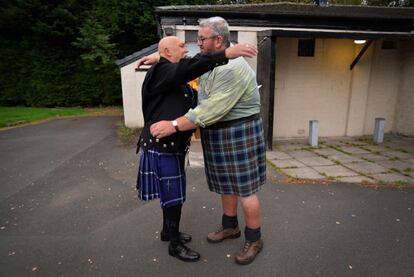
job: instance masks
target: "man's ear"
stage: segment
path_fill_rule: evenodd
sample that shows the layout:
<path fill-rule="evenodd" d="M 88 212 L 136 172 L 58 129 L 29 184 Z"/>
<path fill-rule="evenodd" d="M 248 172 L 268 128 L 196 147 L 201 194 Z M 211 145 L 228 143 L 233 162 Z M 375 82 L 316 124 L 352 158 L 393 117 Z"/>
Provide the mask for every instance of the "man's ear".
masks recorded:
<path fill-rule="evenodd" d="M 164 52 L 167 57 L 171 57 L 171 52 L 169 48 L 164 48 Z"/>
<path fill-rule="evenodd" d="M 223 45 L 223 41 L 224 43 L 223 37 L 219 35 L 218 37 L 217 35 L 216 46 L 217 48 L 221 48 Z"/>

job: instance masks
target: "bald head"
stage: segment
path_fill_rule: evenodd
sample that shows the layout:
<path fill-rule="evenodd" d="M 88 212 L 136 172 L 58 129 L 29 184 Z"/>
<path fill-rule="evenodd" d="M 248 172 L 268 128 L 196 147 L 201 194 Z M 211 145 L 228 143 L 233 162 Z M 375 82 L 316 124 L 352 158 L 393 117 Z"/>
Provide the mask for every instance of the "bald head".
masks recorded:
<path fill-rule="evenodd" d="M 162 38 L 159 42 L 158 47 L 158 49 L 159 55 L 167 59 L 171 62 L 174 63 L 178 63 L 180 59 L 184 57 L 188 52 L 188 50 L 186 47 L 184 42 L 179 38 L 175 36 L 170 36 Z"/>
<path fill-rule="evenodd" d="M 171 48 L 171 46 L 175 45 L 180 43 L 180 39 L 178 37 L 174 36 L 169 36 L 162 38 L 159 42 L 158 47 L 158 51 L 160 54 L 161 55 L 165 53 L 166 49 Z"/>

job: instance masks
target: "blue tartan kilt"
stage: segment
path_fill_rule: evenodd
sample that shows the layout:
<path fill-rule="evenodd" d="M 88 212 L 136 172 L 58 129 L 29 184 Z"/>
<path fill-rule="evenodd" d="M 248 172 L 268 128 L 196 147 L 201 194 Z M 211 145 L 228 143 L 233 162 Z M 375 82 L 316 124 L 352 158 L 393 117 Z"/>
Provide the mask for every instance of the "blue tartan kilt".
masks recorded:
<path fill-rule="evenodd" d="M 226 194 L 246 197 L 255 194 L 265 182 L 266 178 L 266 169 L 265 146 L 262 119 L 260 118 L 232 126 L 214 129 L 205 128 L 201 130 L 201 134 L 207 181 L 210 191 L 222 194 Z"/>
<path fill-rule="evenodd" d="M 169 207 L 185 203 L 186 193 L 186 178 L 184 169 L 185 153 L 162 153 L 155 150 L 139 151 L 139 165 L 137 177 L 137 187 L 139 199 L 147 201 L 160 198 L 161 206 L 163 208 Z"/>

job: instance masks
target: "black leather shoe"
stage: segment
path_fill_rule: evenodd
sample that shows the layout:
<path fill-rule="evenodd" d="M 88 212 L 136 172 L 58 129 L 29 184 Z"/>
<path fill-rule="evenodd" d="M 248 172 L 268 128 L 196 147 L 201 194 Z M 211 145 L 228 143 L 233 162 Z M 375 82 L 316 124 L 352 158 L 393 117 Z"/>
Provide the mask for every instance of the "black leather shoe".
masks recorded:
<path fill-rule="evenodd" d="M 184 244 L 179 244 L 176 246 L 172 246 L 170 243 L 169 248 L 169 255 L 177 258 L 183 261 L 188 262 L 195 262 L 199 260 L 200 258 L 200 254 L 183 245 Z"/>
<path fill-rule="evenodd" d="M 180 241 L 185 244 L 186 243 L 190 242 L 192 239 L 191 235 L 189 234 L 184 233 L 180 232 L 179 237 Z M 164 241 L 170 241 L 170 237 L 168 233 L 165 233 L 161 231 L 161 240 Z"/>

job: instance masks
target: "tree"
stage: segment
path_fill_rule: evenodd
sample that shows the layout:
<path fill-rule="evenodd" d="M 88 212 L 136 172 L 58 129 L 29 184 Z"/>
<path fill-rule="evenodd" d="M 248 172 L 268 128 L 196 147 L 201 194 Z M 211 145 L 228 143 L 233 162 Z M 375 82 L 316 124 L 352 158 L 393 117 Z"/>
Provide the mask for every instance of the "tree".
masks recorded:
<path fill-rule="evenodd" d="M 157 24 L 154 14 L 154 7 L 172 5 L 252 3 L 271 2 L 263 0 L 107 0 L 2 0 L 0 11 L 0 79 L 0 105 L 61 106 L 83 105 L 83 106 L 121 104 L 121 92 L 119 71 L 114 61 L 157 42 Z M 398 6 L 412 5 L 409 0 L 331 0 L 331 4 L 359 4 L 364 1 L 369 5 Z M 314 0 L 298 0 L 294 2 L 309 3 Z"/>

